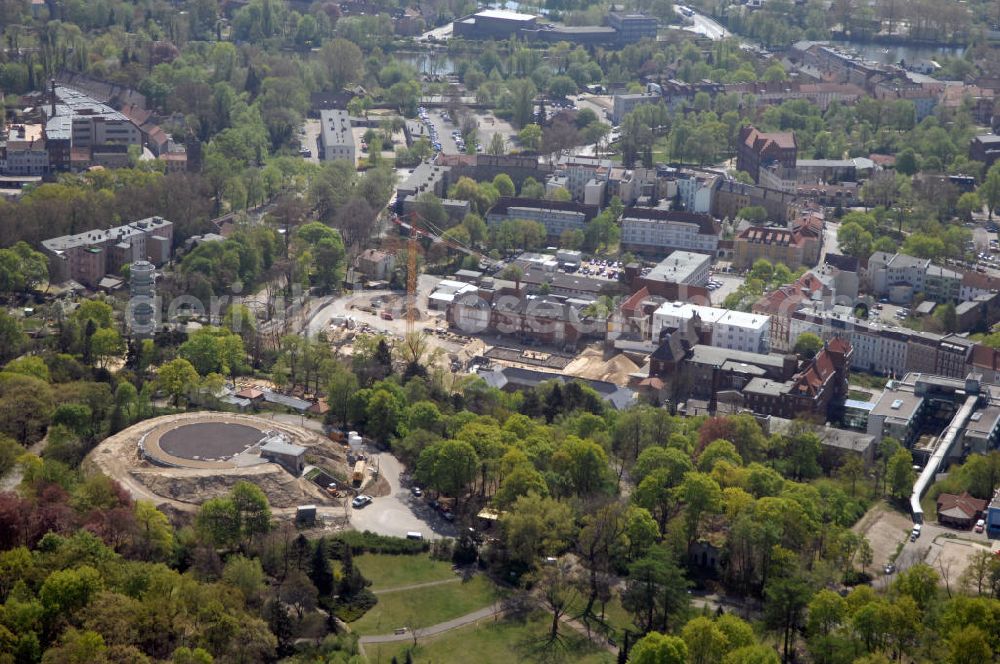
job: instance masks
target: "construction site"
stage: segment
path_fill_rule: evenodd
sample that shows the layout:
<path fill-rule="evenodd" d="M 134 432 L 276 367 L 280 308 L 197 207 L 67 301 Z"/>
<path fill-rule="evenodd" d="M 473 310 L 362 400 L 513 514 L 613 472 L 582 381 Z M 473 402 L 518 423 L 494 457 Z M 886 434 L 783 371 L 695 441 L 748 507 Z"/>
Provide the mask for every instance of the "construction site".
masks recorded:
<path fill-rule="evenodd" d="M 137 500 L 148 500 L 170 515 L 178 517 L 194 512 L 208 499 L 225 495 L 237 481 L 249 481 L 261 488 L 267 497 L 275 517 L 280 520 L 294 520 L 300 506 L 315 506 L 317 519 L 327 527 L 335 529 L 345 527 L 348 502 L 352 493 L 347 472 L 347 453 L 342 445 L 306 429 L 260 417 L 204 411 L 159 417 L 139 423 L 104 440 L 88 456 L 85 465 L 95 468 L 117 481 Z"/>

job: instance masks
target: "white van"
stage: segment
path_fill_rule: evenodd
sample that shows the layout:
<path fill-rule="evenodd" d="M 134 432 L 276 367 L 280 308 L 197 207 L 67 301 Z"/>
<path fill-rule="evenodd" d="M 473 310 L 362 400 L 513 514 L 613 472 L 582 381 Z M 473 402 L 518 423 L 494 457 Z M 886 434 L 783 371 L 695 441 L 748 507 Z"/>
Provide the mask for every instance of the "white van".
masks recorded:
<path fill-rule="evenodd" d="M 410 531 L 406 533 L 406 538 L 412 540 L 422 540 L 423 538 L 421 532 L 414 531 Z"/>

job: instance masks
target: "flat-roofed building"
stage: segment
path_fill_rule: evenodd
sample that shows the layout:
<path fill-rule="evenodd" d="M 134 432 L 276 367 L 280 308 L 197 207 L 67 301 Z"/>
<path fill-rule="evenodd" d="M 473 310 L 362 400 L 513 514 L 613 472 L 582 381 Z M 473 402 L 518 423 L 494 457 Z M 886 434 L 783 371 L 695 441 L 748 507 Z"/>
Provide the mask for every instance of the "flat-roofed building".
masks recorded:
<path fill-rule="evenodd" d="M 487 9 L 456 19 L 453 23 L 453 35 L 472 40 L 497 39 L 505 40 L 518 35 L 521 30 L 534 30 L 537 26 L 537 17 L 533 15 L 500 9 Z"/>
<path fill-rule="evenodd" d="M 545 227 L 548 238 L 559 238 L 566 230 L 578 230 L 582 232 L 588 223 L 597 216 L 599 209 L 596 205 L 588 205 L 567 201 L 502 197 L 487 214 L 486 221 L 489 226 L 496 226 L 504 221 L 519 219 L 534 221 Z"/>
<path fill-rule="evenodd" d="M 356 149 L 349 116 L 347 110 L 333 109 L 320 112 L 321 129 L 319 139 L 320 158 L 324 161 L 345 160 L 355 163 Z"/>
<path fill-rule="evenodd" d="M 123 265 L 138 261 L 148 261 L 157 267 L 167 261 L 171 255 L 173 223 L 160 217 L 152 217 L 105 230 L 96 230 L 44 240 L 42 246 L 49 258 L 50 279 L 55 283 L 73 279 L 88 287 L 96 287 L 102 277 L 107 273 L 118 274 Z"/>
<path fill-rule="evenodd" d="M 703 329 L 711 331 L 711 346 L 753 353 L 766 353 L 769 347 L 770 327 L 770 316 L 677 302 L 666 302 L 653 313 L 652 338 L 657 339 L 662 328 L 676 328 L 689 319 L 698 318 Z"/>
<path fill-rule="evenodd" d="M 662 95 L 652 92 L 645 92 L 643 93 L 637 93 L 617 94 L 613 96 L 613 104 L 611 118 L 611 122 L 615 125 L 620 124 L 626 115 L 642 104 L 653 104 L 662 103 Z"/>
<path fill-rule="evenodd" d="M 683 250 L 715 255 L 718 249 L 721 227 L 717 221 L 709 215 L 649 208 L 631 207 L 624 211 L 621 222 L 621 243 L 624 250 L 655 255 L 662 255 L 675 250 Z"/>
<path fill-rule="evenodd" d="M 703 286 L 707 283 L 712 262 L 712 256 L 704 254 L 680 250 L 672 253 L 655 266 L 649 273 L 643 276 L 644 281 L 654 281 L 699 286 Z"/>

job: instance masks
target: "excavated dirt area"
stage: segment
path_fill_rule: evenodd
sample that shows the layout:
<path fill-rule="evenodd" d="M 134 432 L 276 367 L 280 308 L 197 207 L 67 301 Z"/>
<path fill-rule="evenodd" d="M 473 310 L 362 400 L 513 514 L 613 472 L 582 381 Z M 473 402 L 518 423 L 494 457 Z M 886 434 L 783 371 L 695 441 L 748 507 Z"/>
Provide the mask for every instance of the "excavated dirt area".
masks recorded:
<path fill-rule="evenodd" d="M 237 481 L 244 480 L 257 484 L 267 496 L 275 516 L 279 518 L 293 518 L 298 505 L 316 504 L 321 516 L 333 519 L 344 515 L 344 498 L 334 499 L 305 478 L 296 478 L 275 462 L 234 468 L 167 468 L 150 463 L 142 456 L 139 443 L 145 434 L 165 425 L 211 422 L 221 417 L 265 430 L 277 430 L 286 435 L 290 442 L 307 448 L 306 457 L 321 457 L 332 463 L 346 463 L 340 446 L 313 432 L 267 419 L 229 413 L 198 412 L 167 416 L 144 421 L 106 439 L 89 454 L 84 463 L 86 467 L 98 470 L 121 483 L 135 499 L 151 501 L 169 513 L 194 512 L 205 500 L 224 495 Z"/>
<path fill-rule="evenodd" d="M 625 385 L 629 383 L 629 375 L 639 370 L 639 366 L 620 353 L 608 356 L 602 349 L 594 347 L 588 347 L 563 369 L 562 374 L 588 379 L 605 381 L 620 385 Z"/>

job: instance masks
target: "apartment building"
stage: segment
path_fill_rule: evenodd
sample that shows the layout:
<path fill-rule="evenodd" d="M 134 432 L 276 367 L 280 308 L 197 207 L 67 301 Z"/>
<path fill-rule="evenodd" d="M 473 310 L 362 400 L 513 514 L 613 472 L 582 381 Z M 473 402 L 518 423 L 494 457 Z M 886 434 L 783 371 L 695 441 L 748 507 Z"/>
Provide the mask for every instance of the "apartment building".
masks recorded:
<path fill-rule="evenodd" d="M 715 255 L 718 248 L 721 226 L 714 218 L 706 214 L 665 210 L 656 208 L 642 208 L 634 207 L 625 209 L 621 221 L 621 243 L 624 250 L 652 254 L 662 254 L 677 250 L 682 250 Z"/>
<path fill-rule="evenodd" d="M 356 155 L 356 149 L 349 116 L 346 110 L 335 109 L 320 111 L 321 129 L 319 140 L 319 147 L 320 157 L 323 161 L 346 160 L 355 163 Z"/>
<path fill-rule="evenodd" d="M 13 125 L 9 128 L 8 139 L 0 154 L 3 165 L 2 172 L 9 175 L 22 176 L 35 176 L 47 174 L 50 168 L 49 154 L 43 132 L 43 125 Z"/>
<path fill-rule="evenodd" d="M 929 259 L 922 259 L 898 253 L 874 252 L 868 261 L 868 278 L 872 292 L 876 297 L 888 297 L 893 303 L 902 304 L 910 303 L 916 293 L 922 293 L 925 298 L 937 302 L 959 302 L 963 294 L 963 275 L 956 271 L 932 264 Z"/>
<path fill-rule="evenodd" d="M 639 93 L 619 94 L 613 95 L 613 104 L 611 118 L 612 125 L 619 125 L 627 114 L 632 112 L 638 106 L 644 104 L 656 104 L 662 102 L 662 97 L 659 93 L 649 92 Z"/>
<path fill-rule="evenodd" d="M 612 167 L 611 160 L 591 157 L 572 156 L 564 157 L 559 161 L 554 174 L 558 178 L 565 178 L 565 187 L 570 193 L 574 200 L 598 205 L 603 203 L 604 195 Z"/>
<path fill-rule="evenodd" d="M 711 345 L 715 347 L 754 353 L 766 353 L 769 349 L 770 327 L 770 318 L 764 315 L 723 309 L 680 302 L 665 302 L 653 313 L 652 338 L 657 340 L 663 328 L 677 328 L 691 319 L 698 319 L 702 329 L 711 332 Z"/>
<path fill-rule="evenodd" d="M 70 278 L 88 287 L 95 287 L 106 274 L 118 274 L 122 266 L 137 261 L 147 261 L 159 267 L 171 257 L 173 223 L 160 217 L 151 217 L 121 226 L 104 230 L 96 230 L 44 240 L 41 245 L 49 258 L 50 279 L 57 284 Z"/>
<path fill-rule="evenodd" d="M 793 270 L 801 266 L 811 266 L 817 263 L 822 244 L 822 226 L 818 230 L 812 226 L 805 225 L 791 228 L 753 226 L 743 231 L 734 241 L 734 265 L 742 269 L 753 265 L 756 260 L 763 258 L 775 264 L 781 263 Z"/>
<path fill-rule="evenodd" d="M 532 199 L 509 197 L 502 197 L 486 215 L 486 221 L 489 226 L 495 226 L 507 220 L 521 219 L 537 222 L 544 226 L 548 237 L 558 239 L 562 233 L 568 230 L 576 230 L 583 231 L 587 224 L 597 216 L 599 210 L 598 206 L 565 201 L 553 201 L 541 199 Z"/>
<path fill-rule="evenodd" d="M 694 213 L 707 214 L 711 211 L 713 193 L 716 183 L 720 176 L 714 175 L 691 173 L 681 173 L 675 181 L 677 193 L 677 200 L 683 210 Z"/>

